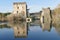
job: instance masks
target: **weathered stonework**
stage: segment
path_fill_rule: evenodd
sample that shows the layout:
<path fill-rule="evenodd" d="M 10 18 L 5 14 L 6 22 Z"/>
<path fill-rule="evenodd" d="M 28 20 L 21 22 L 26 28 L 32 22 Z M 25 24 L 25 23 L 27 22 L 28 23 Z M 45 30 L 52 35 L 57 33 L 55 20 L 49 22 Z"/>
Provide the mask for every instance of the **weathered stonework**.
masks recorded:
<path fill-rule="evenodd" d="M 51 13 L 50 8 L 43 8 L 41 16 L 41 21 L 42 29 L 45 30 L 50 30 L 51 18 Z"/>
<path fill-rule="evenodd" d="M 51 13 L 50 8 L 43 8 L 41 16 L 41 23 L 48 23 L 49 22 L 50 24 L 51 18 Z"/>
<path fill-rule="evenodd" d="M 26 2 L 16 2 L 14 3 L 13 4 L 13 10 L 12 14 L 13 14 L 26 18 L 27 14 L 27 6 Z"/>
<path fill-rule="evenodd" d="M 12 21 L 17 20 L 17 21 L 26 20 L 27 16 L 27 6 L 26 2 L 14 2 L 13 5 L 13 12 L 9 15 L 7 17 L 8 21 Z M 9 20 L 9 18 L 10 18 L 10 19 Z"/>

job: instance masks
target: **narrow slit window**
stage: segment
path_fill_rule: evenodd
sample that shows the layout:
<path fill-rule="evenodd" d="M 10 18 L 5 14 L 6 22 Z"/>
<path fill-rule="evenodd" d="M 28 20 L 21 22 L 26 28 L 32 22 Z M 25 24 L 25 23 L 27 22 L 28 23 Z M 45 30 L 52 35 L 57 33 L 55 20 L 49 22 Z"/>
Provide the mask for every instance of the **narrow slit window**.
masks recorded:
<path fill-rule="evenodd" d="M 18 14 L 18 11 L 17 12 Z"/>
<path fill-rule="evenodd" d="M 19 9 L 19 7 L 16 8 Z"/>

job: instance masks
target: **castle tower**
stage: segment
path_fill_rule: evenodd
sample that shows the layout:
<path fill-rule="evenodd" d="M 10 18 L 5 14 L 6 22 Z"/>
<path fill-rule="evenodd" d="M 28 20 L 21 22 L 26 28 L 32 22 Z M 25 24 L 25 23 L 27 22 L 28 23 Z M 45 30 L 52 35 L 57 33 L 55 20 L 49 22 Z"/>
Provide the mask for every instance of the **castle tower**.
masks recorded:
<path fill-rule="evenodd" d="M 14 2 L 13 5 L 13 14 L 15 14 L 15 16 L 18 15 L 25 18 L 26 16 L 27 18 L 27 6 L 26 2 Z"/>

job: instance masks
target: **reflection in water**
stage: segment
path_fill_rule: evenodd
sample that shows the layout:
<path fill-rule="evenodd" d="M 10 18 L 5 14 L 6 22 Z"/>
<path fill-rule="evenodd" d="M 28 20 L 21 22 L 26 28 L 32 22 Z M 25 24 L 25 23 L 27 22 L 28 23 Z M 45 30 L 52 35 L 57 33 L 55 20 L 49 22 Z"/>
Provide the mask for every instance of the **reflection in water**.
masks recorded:
<path fill-rule="evenodd" d="M 40 26 L 40 20 L 35 20 L 35 21 L 30 23 L 30 26 Z"/>
<path fill-rule="evenodd" d="M 3 23 L 5 24 L 0 24 L 0 29 L 5 28 L 12 28 L 14 32 L 14 37 L 17 38 L 28 38 L 28 30 L 31 30 L 28 28 L 32 27 L 32 29 L 33 29 L 35 26 L 37 30 L 37 25 L 39 29 L 41 26 L 41 28 L 44 32 L 45 31 L 51 32 L 51 28 L 54 27 L 58 34 L 60 35 L 60 23 L 54 23 L 52 27 L 52 21 L 44 23 L 40 23 L 40 20 L 35 20 L 35 21 L 30 23 L 22 22 L 16 22 L 18 23 L 10 22 L 6 23 L 8 24 Z M 30 31 L 29 34 L 31 33 L 32 34 Z M 34 32 L 33 34 L 35 34 Z M 36 35 L 38 35 L 37 33 Z M 34 26 L 34 27 L 33 28 L 33 26 Z M 35 31 L 36 31 L 36 30 L 35 29 Z M 39 31 L 40 31 L 41 30 L 39 30 Z M 34 31 L 32 31 L 32 32 L 33 32 Z"/>
<path fill-rule="evenodd" d="M 28 26 L 27 28 L 27 23 L 25 22 L 20 22 L 18 23 L 8 23 L 8 25 L 12 27 L 14 31 L 14 34 L 15 38 L 22 38 L 20 37 L 24 38 L 27 37 L 28 29 L 27 31 Z"/>
<path fill-rule="evenodd" d="M 60 23 L 54 23 L 53 26 L 59 35 L 60 35 Z"/>
<path fill-rule="evenodd" d="M 6 23 L 2 23 L 1 25 L 0 23 L 0 28 L 11 28 L 9 25 L 8 27 Z"/>
<path fill-rule="evenodd" d="M 50 32 L 50 31 L 52 27 L 52 21 L 49 22 L 41 23 L 42 27 L 42 30 L 45 31 L 46 30 Z"/>

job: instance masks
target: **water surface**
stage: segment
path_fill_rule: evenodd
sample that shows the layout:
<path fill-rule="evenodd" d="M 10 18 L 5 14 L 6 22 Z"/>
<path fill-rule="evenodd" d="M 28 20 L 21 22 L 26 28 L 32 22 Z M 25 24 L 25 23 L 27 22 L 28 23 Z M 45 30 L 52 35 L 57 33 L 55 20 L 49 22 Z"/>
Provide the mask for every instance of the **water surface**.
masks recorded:
<path fill-rule="evenodd" d="M 0 27 L 0 40 L 60 40 L 60 25 L 59 27 L 60 23 L 58 26 L 57 24 L 53 25 L 49 24 L 50 23 L 46 24 L 42 24 L 39 22 L 35 22 L 37 21 L 30 23 L 23 22 L 17 23 L 11 23 L 1 24 Z"/>

